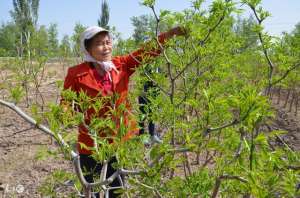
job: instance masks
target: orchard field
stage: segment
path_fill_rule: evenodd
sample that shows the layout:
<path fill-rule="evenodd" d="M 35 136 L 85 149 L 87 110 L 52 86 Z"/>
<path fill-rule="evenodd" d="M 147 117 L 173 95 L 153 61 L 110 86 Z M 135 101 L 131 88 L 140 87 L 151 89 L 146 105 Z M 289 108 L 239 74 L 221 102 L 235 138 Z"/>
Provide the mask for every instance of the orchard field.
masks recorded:
<path fill-rule="evenodd" d="M 157 86 L 148 96 L 152 103 L 146 108 L 153 111 L 147 115 L 157 124 L 157 130 L 163 141 L 161 144 L 143 145 L 144 136 L 138 136 L 124 142 L 121 138 L 130 130 L 121 119 L 119 127 L 109 119 L 93 118 L 88 127 L 95 142 L 94 156 L 96 160 L 105 164 L 115 155 L 117 171 L 113 177 L 125 176 L 125 182 L 120 188 L 123 197 L 273 197 L 300 197 L 300 23 L 290 32 L 277 37 L 268 34 L 263 27 L 264 22 L 270 15 L 261 5 L 260 0 L 244 0 L 240 1 L 220 0 L 212 1 L 208 8 L 204 8 L 202 0 L 191 0 L 191 7 L 181 12 L 172 12 L 168 10 L 156 11 L 155 0 L 145 0 L 140 2 L 152 11 L 153 15 L 145 15 L 131 18 L 135 31 L 130 39 L 122 39 L 114 26 L 110 27 L 114 41 L 114 55 L 127 54 L 142 46 L 145 50 L 160 49 L 161 53 L 156 59 L 145 57 L 131 78 L 129 98 L 132 105 L 132 113 L 138 120 L 139 108 L 137 99 L 145 82 L 150 81 Z M 79 37 L 85 27 L 77 22 L 72 37 L 66 36 L 58 42 L 56 24 L 51 24 L 49 28 L 36 25 L 39 0 L 17 1 L 12 12 L 13 22 L 1 25 L 0 33 L 0 197 L 91 197 L 92 191 L 108 192 L 111 178 L 105 179 L 105 167 L 95 184 L 86 183 L 82 170 L 78 168 L 78 156 L 74 146 L 77 139 L 77 126 L 84 121 L 83 116 L 89 108 L 100 109 L 107 100 L 112 103 L 111 115 L 120 117 L 127 110 L 121 105 L 116 105 L 119 96 L 115 95 L 108 98 L 90 98 L 83 92 L 77 95 L 68 90 L 63 90 L 63 81 L 69 67 L 81 63 Z M 186 31 L 186 35 L 172 38 L 162 45 L 157 38 L 158 34 L 179 25 Z M 106 127 L 117 132 L 114 144 L 109 144 L 107 139 L 97 138 L 97 131 Z M 64 110 L 59 104 L 62 95 L 69 104 L 80 106 L 81 112 L 72 109 Z M 249 9 L 252 14 L 249 18 L 241 18 L 244 9 Z M 22 15 L 26 6 L 32 16 L 27 18 Z M 107 26 L 107 20 L 98 21 L 100 26 Z M 144 42 L 145 35 L 149 38 L 146 46 Z M 158 68 L 161 72 L 150 72 Z M 105 14 L 105 5 L 101 12 Z"/>

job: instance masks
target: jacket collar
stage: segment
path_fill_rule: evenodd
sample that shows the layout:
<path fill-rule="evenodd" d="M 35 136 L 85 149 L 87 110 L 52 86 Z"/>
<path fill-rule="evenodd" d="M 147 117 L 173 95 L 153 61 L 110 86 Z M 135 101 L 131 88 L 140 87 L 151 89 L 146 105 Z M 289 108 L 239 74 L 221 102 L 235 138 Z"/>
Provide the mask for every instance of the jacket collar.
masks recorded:
<path fill-rule="evenodd" d="M 87 78 L 89 82 L 87 83 L 87 87 L 88 86 L 93 89 L 99 91 L 103 90 L 102 89 L 101 84 L 100 87 L 96 80 L 94 76 L 93 69 L 96 67 L 90 62 L 84 62 L 84 66 L 83 71 L 78 75 L 82 74 L 84 75 L 88 75 L 91 77 Z M 112 69 L 111 73 L 113 88 L 114 91 L 116 87 L 116 85 L 120 79 L 120 75 L 119 75 L 113 70 Z"/>

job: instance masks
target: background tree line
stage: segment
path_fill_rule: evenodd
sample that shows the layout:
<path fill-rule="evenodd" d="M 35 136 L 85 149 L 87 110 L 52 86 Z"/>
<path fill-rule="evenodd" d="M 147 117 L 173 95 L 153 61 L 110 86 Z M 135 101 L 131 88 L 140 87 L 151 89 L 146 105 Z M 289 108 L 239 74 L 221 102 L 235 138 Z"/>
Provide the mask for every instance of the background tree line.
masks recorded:
<path fill-rule="evenodd" d="M 75 23 L 72 35 L 64 35 L 59 41 L 57 23 L 52 23 L 48 25 L 38 25 L 38 20 L 39 0 L 13 0 L 13 10 L 10 11 L 11 17 L 11 21 L 3 22 L 0 27 L 0 57 L 14 57 L 28 55 L 34 55 L 52 57 L 80 57 L 80 45 L 79 41 L 81 32 L 85 29 L 85 26 L 79 22 Z M 112 30 L 115 41 L 115 53 L 124 53 L 133 48 L 148 37 L 149 38 L 155 31 L 155 18 L 151 15 L 145 15 L 135 16 L 131 18 L 132 25 L 134 26 L 134 31 L 131 37 L 127 39 L 122 39 L 114 26 L 108 26 L 109 20 L 109 7 L 106 1 L 101 0 L 100 18 L 96 21 L 98 25 Z M 248 18 L 235 18 L 236 22 L 230 29 L 240 38 L 241 42 L 240 50 L 245 50 L 249 48 L 252 48 L 258 44 L 258 38 L 253 29 L 255 25 L 255 19 L 251 16 Z M 291 44 L 291 40 L 295 39 L 299 37 L 300 27 L 300 22 L 291 33 L 284 33 L 280 39 L 287 44 Z M 163 27 L 163 21 L 159 24 Z M 160 27 L 160 30 L 167 28 Z"/>

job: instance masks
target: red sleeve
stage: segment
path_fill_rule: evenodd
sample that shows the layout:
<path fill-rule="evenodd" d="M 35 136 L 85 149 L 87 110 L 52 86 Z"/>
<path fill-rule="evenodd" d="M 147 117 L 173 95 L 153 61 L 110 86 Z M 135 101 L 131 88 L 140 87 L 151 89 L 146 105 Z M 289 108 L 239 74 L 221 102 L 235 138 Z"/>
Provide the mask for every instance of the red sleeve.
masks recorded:
<path fill-rule="evenodd" d="M 69 68 L 66 76 L 64 82 L 64 90 L 69 89 L 74 90 L 72 91 L 76 91 L 76 86 L 74 78 L 75 77 L 72 73 L 70 68 Z"/>
<path fill-rule="evenodd" d="M 125 64 L 123 65 L 129 73 L 130 74 L 132 74 L 137 66 L 139 66 L 142 61 L 146 59 L 160 55 L 161 51 L 160 49 L 156 49 L 146 50 L 143 48 L 141 48 L 127 55 L 120 57 L 122 62 Z M 158 37 L 159 42 L 162 44 L 164 44 L 166 40 L 166 33 L 161 33 Z"/>
<path fill-rule="evenodd" d="M 76 85 L 75 76 L 76 75 L 72 74 L 72 72 L 71 68 L 69 68 L 66 76 L 64 82 L 64 86 L 63 90 L 65 90 L 69 89 L 73 91 L 76 91 Z M 61 96 L 60 104 L 62 104 L 64 100 L 63 96 L 62 98 Z"/>

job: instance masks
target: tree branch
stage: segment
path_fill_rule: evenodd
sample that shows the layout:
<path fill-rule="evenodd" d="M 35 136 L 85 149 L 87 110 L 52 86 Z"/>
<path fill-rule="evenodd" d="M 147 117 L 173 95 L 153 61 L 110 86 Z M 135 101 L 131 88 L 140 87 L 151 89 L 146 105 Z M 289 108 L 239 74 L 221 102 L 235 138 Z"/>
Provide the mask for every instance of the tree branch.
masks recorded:
<path fill-rule="evenodd" d="M 188 67 L 189 67 L 200 57 L 196 56 L 195 55 L 194 59 L 193 59 L 188 63 L 187 63 L 183 69 L 177 73 L 177 74 L 174 78 L 175 81 Z"/>
<path fill-rule="evenodd" d="M 300 63 L 299 63 L 295 65 L 289 69 L 284 73 L 282 77 L 277 80 L 273 82 L 272 81 L 272 86 L 273 86 L 280 82 L 284 79 L 285 79 L 288 74 L 292 71 L 296 69 L 298 69 L 296 68 L 300 66 Z"/>
<path fill-rule="evenodd" d="M 216 180 L 213 192 L 211 196 L 212 198 L 216 198 L 221 184 L 222 180 L 237 180 L 244 183 L 248 183 L 248 180 L 245 179 L 241 177 L 237 176 L 224 174 L 225 175 L 222 175 L 216 178 Z"/>
<path fill-rule="evenodd" d="M 234 154 L 233 159 L 227 162 L 226 164 L 228 165 L 235 161 L 240 155 L 243 147 L 243 141 L 245 137 L 245 133 L 246 134 L 244 130 L 241 128 L 240 129 L 240 141 L 237 149 Z"/>
<path fill-rule="evenodd" d="M 218 131 L 225 128 L 232 126 L 233 126 L 240 123 L 241 122 L 236 119 L 234 119 L 231 123 L 225 124 L 222 126 L 214 128 L 209 128 L 203 131 L 203 132 L 205 136 L 209 134 L 209 133 L 214 131 Z"/>
<path fill-rule="evenodd" d="M 269 53 L 265 46 L 265 44 L 261 31 L 259 31 L 258 34 L 260 42 L 261 43 L 264 55 L 267 60 L 269 67 L 268 85 L 267 89 L 267 93 L 269 93 L 272 86 L 273 85 L 272 82 L 274 67 L 274 65 L 270 58 Z M 252 10 L 254 14 L 256 19 L 257 19 L 259 25 L 261 25 L 263 21 L 263 19 L 259 18 L 259 17 L 256 10 L 254 6 L 250 5 L 249 6 L 251 10 Z"/>
<path fill-rule="evenodd" d="M 157 86 L 162 92 L 168 96 L 171 95 L 163 88 L 152 78 L 147 74 L 148 73 L 144 71 L 144 73 L 148 79 L 149 80 L 153 82 L 155 86 Z M 140 64 L 141 64 L 141 61 L 140 61 L 133 56 L 134 55 L 129 54 L 132 58 Z"/>
<path fill-rule="evenodd" d="M 173 79 L 171 71 L 171 65 L 175 65 L 173 64 L 172 64 L 165 51 L 165 49 L 161 43 L 159 42 L 158 37 L 158 32 L 159 24 L 160 20 L 157 14 L 156 13 L 154 6 L 152 6 L 150 7 L 155 17 L 156 21 L 156 33 L 155 31 L 156 42 L 160 48 L 161 51 L 164 57 L 167 62 L 169 76 L 171 81 L 173 81 Z"/>
<path fill-rule="evenodd" d="M 203 46 L 206 42 L 210 36 L 210 35 L 214 30 L 215 32 L 215 30 L 221 23 L 225 18 L 226 10 L 225 8 L 224 10 L 221 17 L 219 19 L 215 25 L 211 28 L 209 28 L 209 30 L 207 34 L 204 38 L 204 39 L 200 41 L 200 45 Z M 225 2 L 229 2 L 232 0 L 228 0 Z"/>
<path fill-rule="evenodd" d="M 9 135 L 5 136 L 0 136 L 0 138 L 6 138 L 15 136 L 17 134 L 25 132 L 32 129 L 35 129 L 35 127 L 28 127 L 30 128 L 23 129 L 15 132 Z"/>
<path fill-rule="evenodd" d="M 51 136 L 53 138 L 60 144 L 64 147 L 66 148 L 70 148 L 70 146 L 65 142 L 60 134 L 56 134 L 58 135 L 56 137 L 53 132 L 48 128 L 45 125 L 39 124 L 31 117 L 14 104 L 9 102 L 3 101 L 5 100 L 0 99 L 0 104 L 5 106 L 9 108 L 15 112 L 24 119 L 24 120 L 33 125 L 36 126 L 37 129 L 39 129 L 46 134 Z M 78 154 L 71 150 L 71 154 L 72 158 L 75 158 Z"/>

